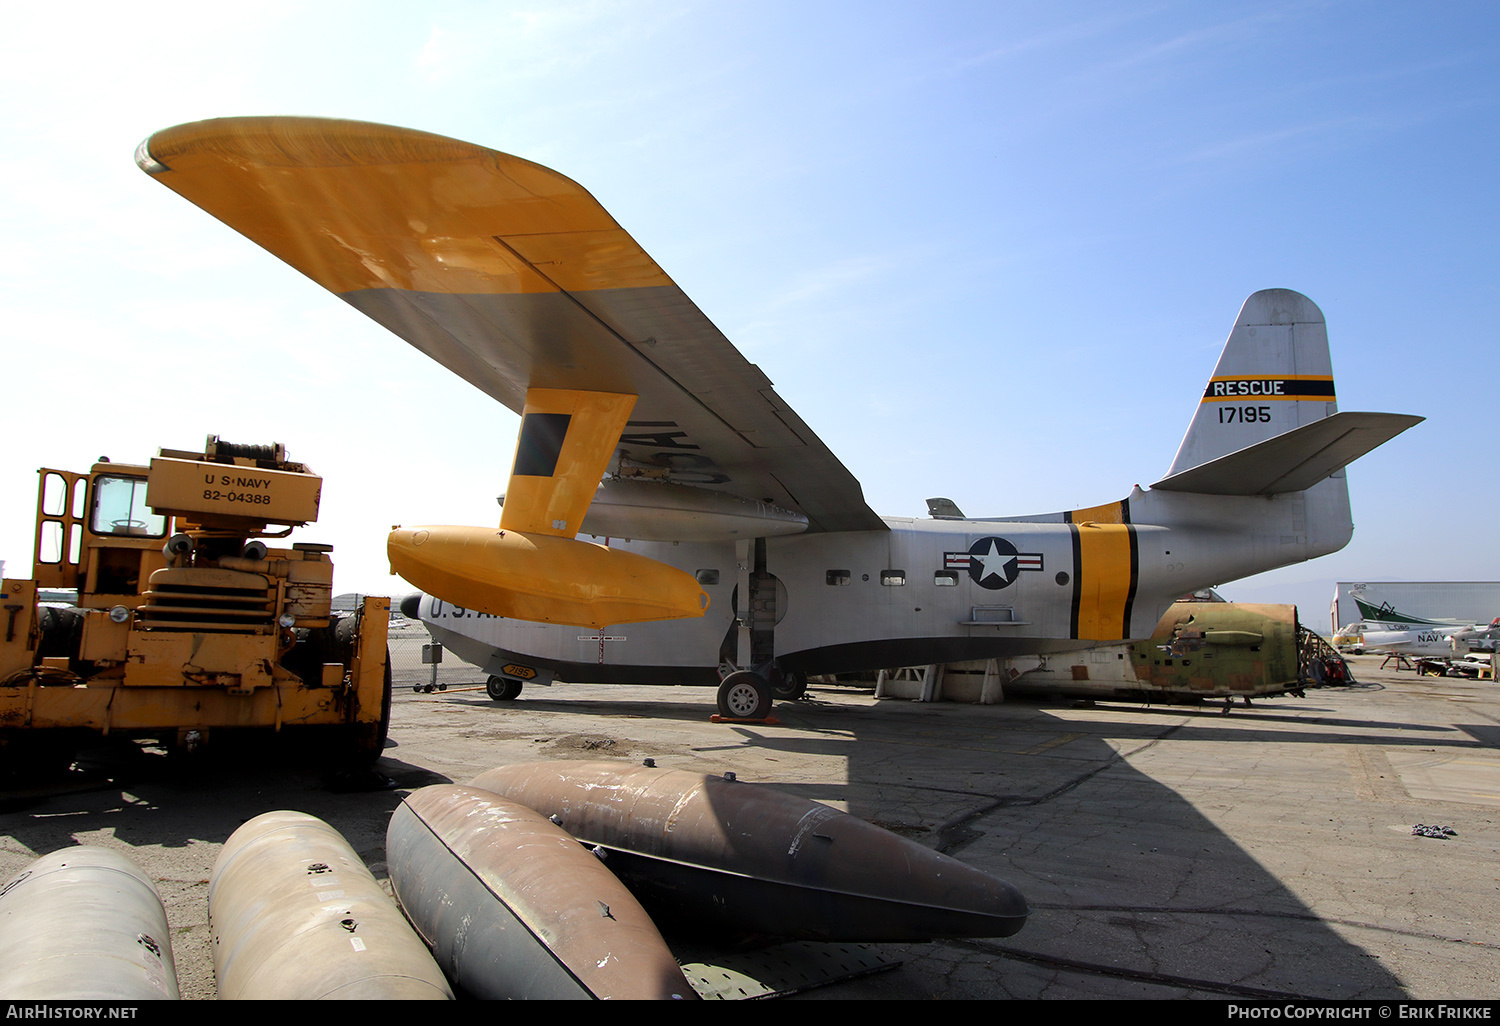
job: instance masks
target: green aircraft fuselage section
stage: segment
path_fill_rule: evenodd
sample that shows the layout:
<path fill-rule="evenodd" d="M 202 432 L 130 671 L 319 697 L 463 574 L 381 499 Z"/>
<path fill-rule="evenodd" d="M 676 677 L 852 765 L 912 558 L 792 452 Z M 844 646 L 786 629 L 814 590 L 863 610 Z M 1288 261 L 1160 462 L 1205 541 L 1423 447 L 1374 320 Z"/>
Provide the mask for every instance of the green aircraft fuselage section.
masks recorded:
<path fill-rule="evenodd" d="M 1296 686 L 1299 679 L 1298 629 L 1295 606 L 1287 605 L 1191 602 L 1173 604 L 1150 639 L 1128 645 L 1131 664 L 1143 688 L 1209 695 L 1266 693 Z"/>

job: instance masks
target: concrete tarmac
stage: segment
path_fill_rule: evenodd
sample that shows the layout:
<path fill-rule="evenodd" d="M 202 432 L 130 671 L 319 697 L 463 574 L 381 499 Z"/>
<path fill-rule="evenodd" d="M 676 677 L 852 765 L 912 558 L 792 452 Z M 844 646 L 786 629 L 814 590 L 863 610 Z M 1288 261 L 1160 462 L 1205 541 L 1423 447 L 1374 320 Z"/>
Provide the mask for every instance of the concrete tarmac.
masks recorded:
<path fill-rule="evenodd" d="M 836 806 L 971 863 L 1020 887 L 1034 911 L 1025 929 L 1009 940 L 874 946 L 877 957 L 898 967 L 808 991 L 809 998 L 1500 999 L 1500 685 L 1382 671 L 1373 655 L 1352 660 L 1360 685 L 1235 706 L 1076 705 L 1068 700 L 1012 700 L 994 707 L 875 699 L 871 691 L 814 686 L 803 701 L 777 704 L 778 725 L 713 724 L 714 689 L 568 685 L 527 689 L 517 702 L 491 702 L 472 669 L 450 664 L 440 670 L 448 691 L 414 694 L 426 668 L 398 673 L 390 745 L 378 767 L 397 789 L 339 793 L 312 767 L 264 750 L 183 758 L 110 747 L 87 750 L 67 783 L 37 793 L 7 796 L 0 817 L 0 881 L 61 846 L 88 843 L 120 850 L 146 869 L 165 899 L 183 997 L 215 996 L 207 923 L 207 878 L 222 843 L 242 822 L 273 808 L 309 812 L 337 827 L 381 880 L 385 826 L 404 789 L 470 778 L 504 762 L 593 757 L 715 773 L 728 772 Z M 1418 823 L 1453 828 L 1448 839 L 1412 835 Z"/>

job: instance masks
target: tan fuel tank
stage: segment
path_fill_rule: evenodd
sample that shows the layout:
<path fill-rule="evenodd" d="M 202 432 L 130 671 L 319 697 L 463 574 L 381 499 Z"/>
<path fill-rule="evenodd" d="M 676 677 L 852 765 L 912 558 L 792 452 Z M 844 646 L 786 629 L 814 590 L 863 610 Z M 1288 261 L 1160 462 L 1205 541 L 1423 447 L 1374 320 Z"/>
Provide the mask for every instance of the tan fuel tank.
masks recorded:
<path fill-rule="evenodd" d="M 537 812 L 475 787 L 436 784 L 411 793 L 393 814 L 386 839 L 391 883 L 406 913 L 458 989 L 471 997 L 489 999 L 693 999 L 697 997 L 647 913 L 618 879 L 578 841 Z"/>
<path fill-rule="evenodd" d="M 220 999 L 452 999 L 452 992 L 431 955 L 342 835 L 320 819 L 297 811 L 274 811 L 251 819 L 230 836 L 215 863 L 208 886 L 211 941 Z"/>
<path fill-rule="evenodd" d="M 1012 936 L 1030 914 L 1024 898 L 1011 884 L 831 807 L 761 786 L 690 772 L 605 763 L 564 761 L 505 766 L 482 773 L 473 783 L 548 815 L 579 840 L 605 849 L 607 863 L 656 919 L 728 931 L 827 941 L 901 941 L 940 938 Z"/>
<path fill-rule="evenodd" d="M 0 887 L 0 995 L 9 1000 L 133 1002 L 179 998 L 166 914 L 159 895 L 146 874 L 126 856 L 99 847 L 77 846 L 44 855 Z"/>

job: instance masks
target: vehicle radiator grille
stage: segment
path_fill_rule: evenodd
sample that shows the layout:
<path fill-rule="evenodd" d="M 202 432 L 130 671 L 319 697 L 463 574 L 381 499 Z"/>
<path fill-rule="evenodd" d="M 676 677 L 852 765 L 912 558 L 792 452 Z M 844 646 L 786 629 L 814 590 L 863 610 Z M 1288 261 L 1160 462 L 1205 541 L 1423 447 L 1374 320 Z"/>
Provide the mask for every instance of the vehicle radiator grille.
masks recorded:
<path fill-rule="evenodd" d="M 155 583 L 144 595 L 145 602 L 136 610 L 137 625 L 143 630 L 259 634 L 272 633 L 275 629 L 275 594 L 272 588 L 249 588 Z"/>

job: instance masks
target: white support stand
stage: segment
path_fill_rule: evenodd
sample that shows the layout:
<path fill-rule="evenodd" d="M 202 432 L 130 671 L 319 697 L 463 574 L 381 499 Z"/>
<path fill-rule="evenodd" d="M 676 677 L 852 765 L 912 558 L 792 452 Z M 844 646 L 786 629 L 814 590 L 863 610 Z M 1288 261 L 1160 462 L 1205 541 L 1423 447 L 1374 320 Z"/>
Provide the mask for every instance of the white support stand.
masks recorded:
<path fill-rule="evenodd" d="M 928 664 L 924 670 L 919 701 L 926 702 L 938 701 L 941 697 L 942 682 L 945 668 L 943 664 Z"/>
<path fill-rule="evenodd" d="M 988 659 L 986 663 L 981 691 L 980 704 L 1000 704 L 1005 701 L 1004 686 L 1010 671 L 1009 660 L 1005 660 L 1003 664 L 998 659 Z"/>

